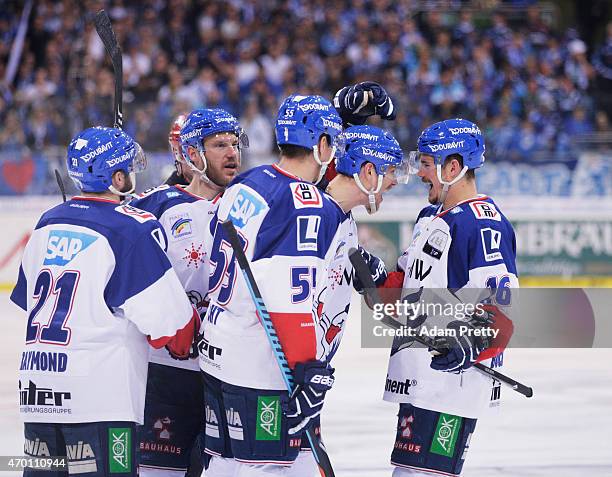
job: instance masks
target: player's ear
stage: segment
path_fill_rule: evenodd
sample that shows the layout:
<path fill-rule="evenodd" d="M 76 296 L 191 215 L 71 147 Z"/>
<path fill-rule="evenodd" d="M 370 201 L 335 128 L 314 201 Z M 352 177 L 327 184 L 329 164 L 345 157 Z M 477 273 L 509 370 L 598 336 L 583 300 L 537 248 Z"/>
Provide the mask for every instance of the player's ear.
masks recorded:
<path fill-rule="evenodd" d="M 116 170 L 112 175 L 112 184 L 115 189 L 119 191 L 120 191 L 125 187 L 127 178 L 127 174 L 122 170 Z"/>

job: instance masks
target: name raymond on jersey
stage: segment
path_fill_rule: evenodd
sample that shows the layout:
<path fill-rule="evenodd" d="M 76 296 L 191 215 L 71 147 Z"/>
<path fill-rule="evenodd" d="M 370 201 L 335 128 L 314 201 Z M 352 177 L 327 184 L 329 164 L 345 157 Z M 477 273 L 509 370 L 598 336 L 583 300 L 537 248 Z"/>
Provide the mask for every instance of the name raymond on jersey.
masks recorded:
<path fill-rule="evenodd" d="M 59 352 L 26 351 L 22 353 L 20 368 L 20 371 L 25 371 L 29 370 L 55 372 L 62 373 L 66 371 L 68 363 L 68 355 L 64 353 Z"/>

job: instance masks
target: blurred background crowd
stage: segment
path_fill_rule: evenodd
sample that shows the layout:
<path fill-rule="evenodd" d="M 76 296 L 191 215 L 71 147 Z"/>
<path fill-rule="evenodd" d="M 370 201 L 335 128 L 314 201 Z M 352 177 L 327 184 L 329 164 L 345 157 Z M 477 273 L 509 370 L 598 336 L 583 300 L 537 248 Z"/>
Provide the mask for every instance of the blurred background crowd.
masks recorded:
<path fill-rule="evenodd" d="M 38 0 L 33 2 L 18 64 L 10 65 L 9 56 L 15 44 L 26 1 L 4 1 L 0 14 L 0 157 L 26 158 L 20 163 L 2 162 L 2 172 L 22 173 L 49 177 L 48 172 L 34 166 L 42 160 L 53 166 L 62 163 L 69 138 L 84 127 L 112 124 L 113 71 L 92 23 L 93 13 L 106 7 L 123 50 L 125 129 L 148 151 L 166 151 L 169 125 L 178 113 L 200 107 L 222 107 L 239 117 L 250 138 L 246 167 L 274 160 L 273 122 L 280 101 L 292 92 L 321 94 L 329 98 L 343 85 L 371 79 L 382 83 L 393 98 L 399 113 L 396 121 L 383 124 L 393 132 L 406 150 L 413 149 L 420 130 L 433 121 L 457 115 L 476 121 L 487 136 L 487 161 L 525 161 L 574 158 L 587 145 L 609 144 L 612 101 L 612 27 L 610 2 L 595 0 L 591 2 L 359 0 L 329 2 L 325 0 L 175 0 L 111 1 Z M 42 178 L 36 187 L 8 187 L 9 192 L 45 193 L 54 189 Z M 34 161 L 31 172 L 25 165 L 27 159 Z"/>

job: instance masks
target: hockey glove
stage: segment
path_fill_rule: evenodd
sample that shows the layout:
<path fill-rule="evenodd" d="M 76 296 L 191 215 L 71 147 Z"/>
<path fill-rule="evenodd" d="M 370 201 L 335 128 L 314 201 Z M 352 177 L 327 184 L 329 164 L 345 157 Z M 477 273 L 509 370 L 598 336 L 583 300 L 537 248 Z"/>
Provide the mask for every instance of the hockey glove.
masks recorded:
<path fill-rule="evenodd" d="M 360 125 L 365 123 L 367 117 L 374 115 L 378 115 L 382 118 L 388 120 L 393 120 L 396 116 L 395 108 L 391 99 L 385 90 L 380 84 L 370 81 L 365 81 L 352 86 L 347 86 L 339 90 L 334 97 L 334 105 L 342 119 L 345 126 L 350 125 Z"/>
<path fill-rule="evenodd" d="M 317 361 L 311 361 L 304 363 L 297 363 L 294 370 L 294 380 L 296 386 L 291 396 L 282 400 L 282 406 L 284 414 L 288 418 L 289 426 L 288 434 L 292 435 L 298 433 L 308 426 L 316 422 L 316 418 L 321 412 L 325 395 L 328 390 L 333 386 L 334 380 L 333 374 L 335 370 L 325 362 Z"/>
<path fill-rule="evenodd" d="M 370 253 L 359 245 L 358 250 L 368 266 L 376 287 L 382 286 L 385 282 L 388 276 L 385 264 L 383 260 Z M 359 294 L 363 295 L 365 292 L 364 286 L 361 282 L 356 274 L 354 274 L 353 281 L 353 287 Z"/>
<path fill-rule="evenodd" d="M 469 368 L 475 364 L 480 354 L 489 344 L 487 338 L 479 335 L 480 331 L 486 329 L 481 326 L 474 326 L 474 322 L 460 321 L 456 320 L 449 323 L 446 328 L 455 332 L 453 336 L 449 336 L 436 340 L 436 349 L 441 349 L 446 351 L 433 357 L 430 364 L 431 369 L 447 372 L 458 373 Z M 429 351 L 434 351 L 431 347 Z"/>

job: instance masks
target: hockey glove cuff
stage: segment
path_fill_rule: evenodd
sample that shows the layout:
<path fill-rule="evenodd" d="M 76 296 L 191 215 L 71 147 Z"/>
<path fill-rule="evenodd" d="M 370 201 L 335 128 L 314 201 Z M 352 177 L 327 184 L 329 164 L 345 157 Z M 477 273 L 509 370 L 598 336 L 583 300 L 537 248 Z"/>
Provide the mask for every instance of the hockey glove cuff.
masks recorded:
<path fill-rule="evenodd" d="M 447 351 L 437 355 L 432 358 L 430 365 L 432 369 L 446 372 L 457 373 L 467 369 L 475 364 L 480 354 L 489 344 L 487 339 L 480 335 L 483 328 L 474 326 L 470 323 L 465 321 L 452 321 L 447 325 L 447 329 L 453 332 L 452 336 L 445 337 L 436 341 L 436 349 L 442 348 Z M 431 347 L 429 351 L 433 351 Z"/>
<path fill-rule="evenodd" d="M 345 126 L 364 124 L 368 116 L 378 115 L 382 118 L 388 120 L 393 120 L 396 116 L 395 108 L 391 99 L 385 90 L 380 84 L 370 81 L 366 81 L 351 86 L 347 86 L 339 90 L 334 97 L 334 105 L 342 119 Z"/>
<path fill-rule="evenodd" d="M 291 396 L 284 398 L 281 403 L 284 414 L 288 418 L 289 426 L 288 434 L 292 435 L 298 433 L 310 425 L 316 422 L 316 418 L 321 412 L 326 392 L 333 386 L 334 380 L 333 374 L 335 370 L 325 362 L 317 361 L 311 361 L 304 363 L 297 363 L 294 370 L 295 389 Z"/>
<path fill-rule="evenodd" d="M 370 253 L 359 245 L 358 250 L 367 264 L 376 287 L 382 286 L 385 282 L 388 276 L 385 264 L 383 260 Z M 356 274 L 354 274 L 353 281 L 353 287 L 358 293 L 363 295 L 365 292 L 364 286 L 359 279 Z"/>

